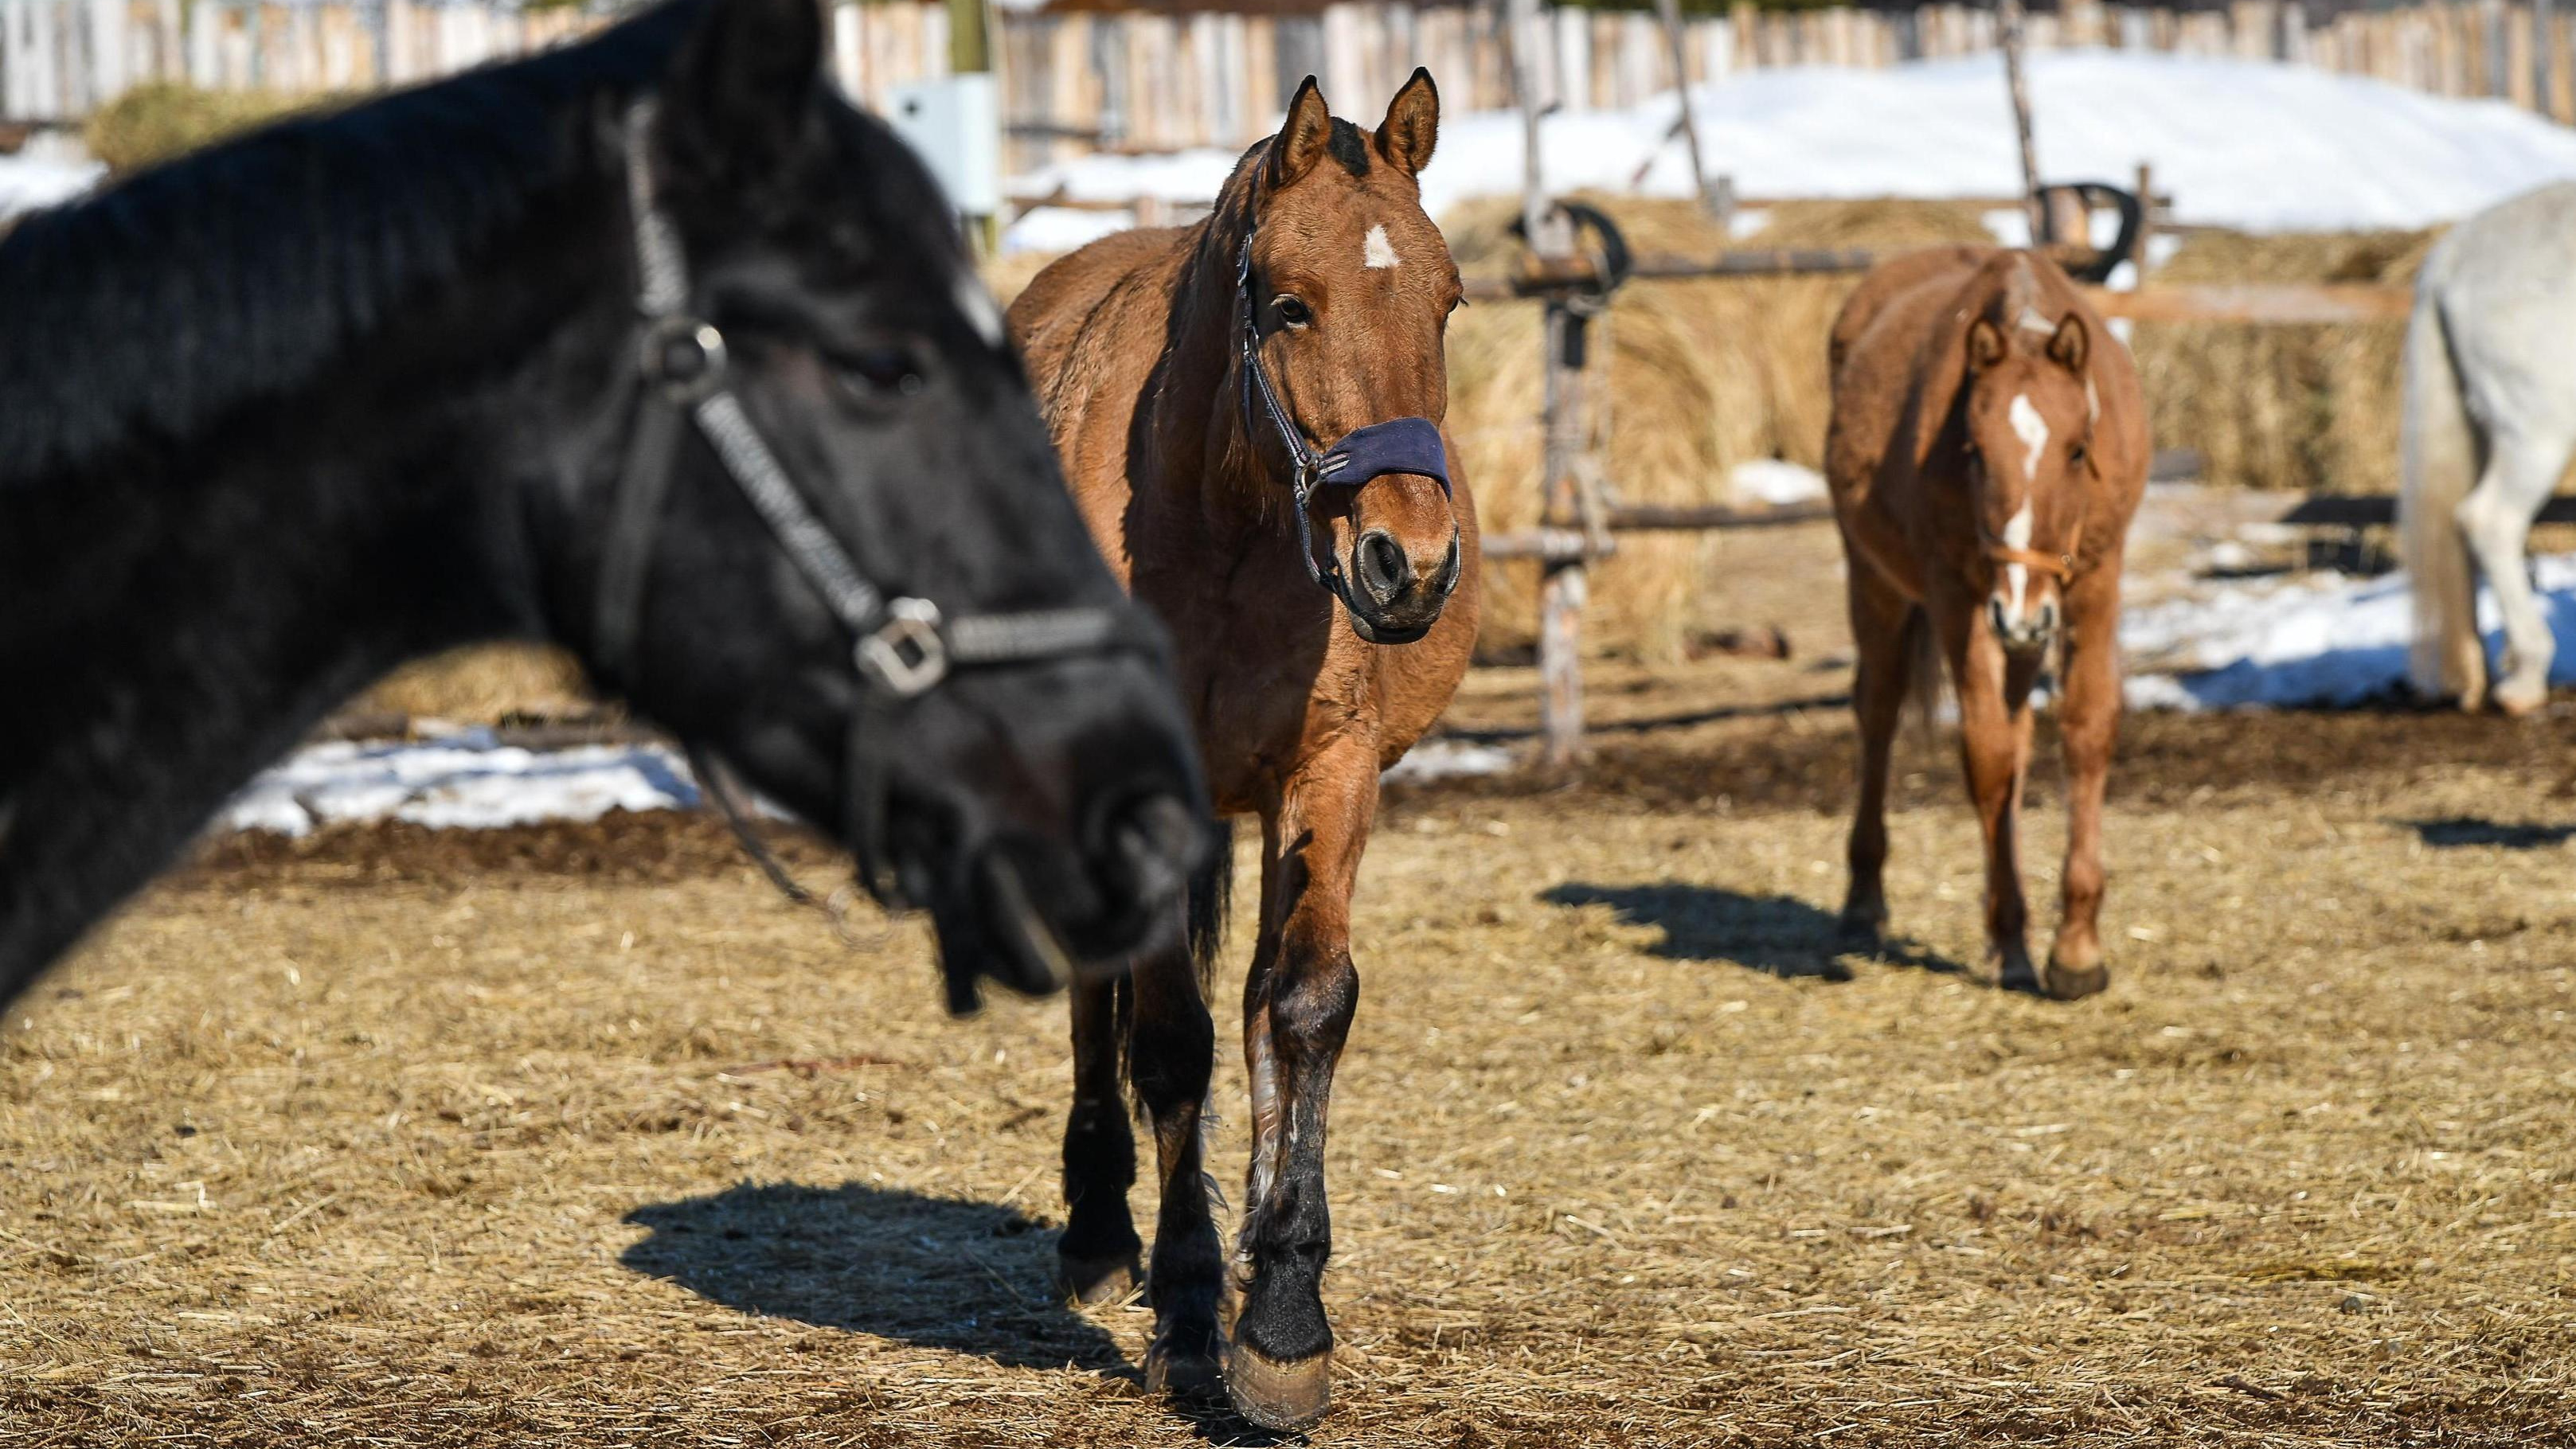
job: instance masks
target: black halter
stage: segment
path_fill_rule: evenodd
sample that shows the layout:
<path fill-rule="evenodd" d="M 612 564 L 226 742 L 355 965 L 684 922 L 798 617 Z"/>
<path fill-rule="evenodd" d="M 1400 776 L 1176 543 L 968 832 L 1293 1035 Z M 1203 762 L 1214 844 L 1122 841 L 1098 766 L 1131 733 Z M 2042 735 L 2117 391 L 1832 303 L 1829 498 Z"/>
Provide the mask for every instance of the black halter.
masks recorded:
<path fill-rule="evenodd" d="M 649 154 L 655 102 L 648 96 L 631 104 L 623 122 L 627 177 L 639 268 L 638 410 L 601 565 L 594 645 L 597 661 L 612 684 L 632 688 L 644 591 L 685 416 L 697 428 L 797 569 L 853 638 L 860 697 L 849 724 L 844 826 L 866 888 L 888 906 L 902 904 L 887 840 L 888 726 L 901 707 L 961 669 L 1155 649 L 1154 634 L 1139 625 L 1132 605 L 947 617 L 924 597 L 887 597 L 867 580 L 800 493 L 727 384 L 727 351 L 721 332 L 689 309 L 691 289 L 678 231 L 657 201 Z M 717 796 L 756 855 L 763 854 L 701 760 L 701 785 Z"/>
<path fill-rule="evenodd" d="M 1312 446 L 1278 397 L 1259 355 L 1260 336 L 1250 284 L 1255 227 L 1249 224 L 1239 251 L 1235 285 L 1244 421 L 1248 435 L 1256 435 L 1263 416 L 1291 459 L 1293 506 L 1300 556 L 1311 579 L 1349 604 L 1348 586 L 1337 558 L 1327 567 L 1316 562 L 1307 507 L 1318 489 L 1326 485 L 1356 489 L 1379 476 L 1401 474 L 1428 476 L 1438 482 L 1445 496 L 1452 494 L 1438 424 L 1419 416 L 1402 417 L 1353 430 L 1319 453 Z"/>

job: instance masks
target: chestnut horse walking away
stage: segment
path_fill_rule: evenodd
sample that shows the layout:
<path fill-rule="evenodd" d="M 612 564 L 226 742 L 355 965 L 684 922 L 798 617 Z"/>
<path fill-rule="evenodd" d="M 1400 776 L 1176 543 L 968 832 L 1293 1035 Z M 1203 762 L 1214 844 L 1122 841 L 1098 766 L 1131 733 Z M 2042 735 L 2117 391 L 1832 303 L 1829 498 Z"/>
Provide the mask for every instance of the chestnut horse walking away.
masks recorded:
<path fill-rule="evenodd" d="M 1906 255 L 1870 272 L 1832 329 L 1833 409 L 1826 465 L 1848 561 L 1849 610 L 1859 658 L 1854 696 L 1862 742 L 1860 792 L 1850 843 L 1845 929 L 1873 937 L 1884 928 L 1885 801 L 1891 743 L 1910 690 L 1936 692 L 1943 662 L 1958 696 L 1963 764 L 1986 844 L 1986 927 L 2003 986 L 2074 1000 L 2108 984 L 2096 925 L 2103 888 L 2099 823 L 2121 699 L 2115 636 L 2126 529 L 2143 494 L 2151 451 L 2145 409 L 2131 357 L 2056 264 L 2028 252 L 1956 247 Z M 2053 642 L 2059 647 L 2058 685 L 2070 813 L 2063 914 L 2044 976 L 2034 971 L 2026 940 L 2028 911 L 2019 873 L 2017 818 L 2032 741 L 2030 698 Z"/>
<path fill-rule="evenodd" d="M 1136 1159 L 1120 1085 L 1121 1067 L 1151 1125 L 1161 1206 L 1146 1284 L 1157 1327 L 1146 1365 L 1149 1385 L 1190 1394 L 1225 1382 L 1239 1413 L 1270 1429 L 1310 1424 L 1326 1410 L 1331 1336 L 1318 1291 L 1330 1243 L 1323 1170 L 1326 1116 L 1334 1069 L 1358 1001 L 1348 909 L 1377 802 L 1378 778 L 1443 711 L 1467 665 L 1478 617 L 1477 539 L 1472 500 L 1443 443 L 1445 322 L 1462 293 L 1444 238 L 1421 207 L 1416 176 L 1435 146 L 1439 102 L 1429 74 L 1417 70 L 1373 133 L 1331 116 L 1311 77 L 1298 91 L 1279 133 L 1247 151 L 1203 223 L 1113 235 L 1051 265 L 1016 301 L 1009 314 L 1080 508 L 1112 566 L 1169 626 L 1218 814 L 1258 814 L 1263 836 L 1260 923 L 1243 1002 L 1254 1143 L 1238 1240 L 1230 1261 L 1218 1242 L 1200 1138 L 1214 1042 L 1202 984 L 1225 901 L 1222 869 L 1192 887 L 1193 946 L 1140 959 L 1126 983 L 1077 986 L 1072 1002 L 1075 1096 L 1064 1147 L 1070 1219 L 1058 1249 L 1067 1289 L 1089 1302 L 1124 1294 L 1137 1279 L 1140 1244 L 1126 1204 Z"/>

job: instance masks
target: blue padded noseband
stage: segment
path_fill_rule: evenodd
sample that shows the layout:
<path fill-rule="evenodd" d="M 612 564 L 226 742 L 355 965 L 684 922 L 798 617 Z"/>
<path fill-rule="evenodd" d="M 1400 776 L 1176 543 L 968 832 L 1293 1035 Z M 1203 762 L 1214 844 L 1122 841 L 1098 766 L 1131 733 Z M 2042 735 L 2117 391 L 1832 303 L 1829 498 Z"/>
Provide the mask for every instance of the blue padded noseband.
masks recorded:
<path fill-rule="evenodd" d="M 1236 287 L 1243 411 L 1247 432 L 1257 435 L 1263 417 L 1288 454 L 1294 468 L 1292 490 L 1300 556 L 1311 579 L 1349 604 L 1347 586 L 1336 558 L 1328 568 L 1316 562 L 1307 507 L 1318 489 L 1325 486 L 1357 488 L 1380 476 L 1402 474 L 1426 476 L 1438 482 L 1445 496 L 1453 493 L 1439 426 L 1425 417 L 1406 416 L 1357 428 L 1319 453 L 1312 448 L 1280 400 L 1259 355 L 1260 338 L 1250 286 L 1253 228 L 1248 228 L 1238 256 Z"/>

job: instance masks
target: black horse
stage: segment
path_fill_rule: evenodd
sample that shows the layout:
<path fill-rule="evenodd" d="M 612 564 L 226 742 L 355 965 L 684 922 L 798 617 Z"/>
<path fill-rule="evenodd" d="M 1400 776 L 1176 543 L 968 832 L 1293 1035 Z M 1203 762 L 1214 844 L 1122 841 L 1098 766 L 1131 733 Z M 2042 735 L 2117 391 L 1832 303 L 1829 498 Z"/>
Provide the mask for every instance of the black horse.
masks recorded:
<path fill-rule="evenodd" d="M 673 0 L 578 46 L 270 128 L 137 177 L 0 235 L 0 1003 L 172 858 L 224 799 L 341 700 L 403 659 L 478 639 L 559 640 L 636 707 L 857 849 L 872 887 L 932 910 L 953 1001 L 971 1003 L 979 977 L 1034 991 L 1147 947 L 1203 848 L 1204 794 L 1159 635 L 1134 615 L 1084 533 L 1023 380 L 927 173 L 888 131 L 826 86 L 815 0 Z"/>

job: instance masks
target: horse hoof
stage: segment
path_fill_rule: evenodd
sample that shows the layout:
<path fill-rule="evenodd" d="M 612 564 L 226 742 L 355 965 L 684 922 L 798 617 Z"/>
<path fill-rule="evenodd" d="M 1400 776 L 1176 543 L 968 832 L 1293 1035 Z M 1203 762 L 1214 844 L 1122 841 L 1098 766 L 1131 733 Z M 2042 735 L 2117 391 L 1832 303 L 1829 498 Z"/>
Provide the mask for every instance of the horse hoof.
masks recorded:
<path fill-rule="evenodd" d="M 1876 909 L 1847 909 L 1838 917 L 1837 928 L 1840 944 L 1855 948 L 1872 948 L 1882 944 L 1889 917 L 1884 907 Z"/>
<path fill-rule="evenodd" d="M 1998 987 L 2003 990 L 2038 995 L 2047 994 L 2038 973 L 2027 960 L 2005 962 L 1999 970 Z"/>
<path fill-rule="evenodd" d="M 1330 1406 L 1330 1349 L 1300 1360 L 1286 1362 L 1270 1359 L 1248 1345 L 1235 1343 L 1225 1379 L 1234 1410 L 1252 1425 L 1275 1432 L 1290 1432 L 1305 1429 L 1321 1419 Z"/>
<path fill-rule="evenodd" d="M 1144 1367 L 1146 1387 L 1150 1393 L 1187 1401 L 1214 1401 L 1225 1378 L 1222 1364 L 1214 1352 L 1181 1350 L 1159 1337 L 1148 1349 Z"/>
<path fill-rule="evenodd" d="M 2534 687 L 2521 688 L 2509 684 L 2497 687 L 2491 696 L 2496 709 L 2505 716 L 2518 718 L 2535 712 L 2547 704 L 2547 689 L 2545 684 Z"/>
<path fill-rule="evenodd" d="M 2099 993 L 2107 987 L 2109 976 L 2107 968 L 2098 964 L 2090 968 L 2076 969 L 2051 963 L 2045 979 L 2044 994 L 2053 1000 L 2074 1001 Z"/>
<path fill-rule="evenodd" d="M 1132 1296 L 1143 1282 L 1143 1272 L 1138 1255 L 1132 1251 L 1125 1254 L 1091 1258 L 1059 1254 L 1056 1266 L 1056 1285 L 1061 1296 L 1076 1305 L 1091 1307 L 1121 1302 Z"/>

